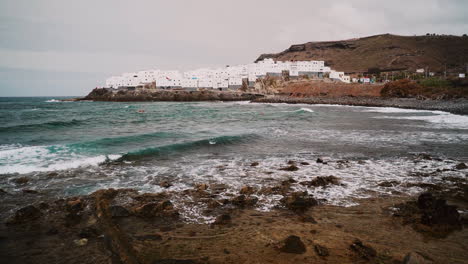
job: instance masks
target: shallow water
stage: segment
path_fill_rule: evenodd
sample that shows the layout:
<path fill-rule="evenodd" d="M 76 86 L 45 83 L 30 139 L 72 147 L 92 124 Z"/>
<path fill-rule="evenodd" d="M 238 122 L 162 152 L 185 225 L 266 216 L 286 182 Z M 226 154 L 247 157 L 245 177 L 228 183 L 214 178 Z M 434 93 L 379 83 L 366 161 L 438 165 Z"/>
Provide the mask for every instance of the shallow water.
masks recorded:
<path fill-rule="evenodd" d="M 202 182 L 228 184 L 227 194 L 237 192 L 242 185 L 267 186 L 291 177 L 299 181 L 312 179 L 317 176 L 335 175 L 342 180 L 343 186 L 308 189 L 312 194 L 333 204 L 352 205 L 352 198 L 368 197 L 374 193 L 389 193 L 393 190 L 416 193 L 419 188 L 389 187 L 377 187 L 378 182 L 393 180 L 408 182 L 415 180 L 407 175 L 417 171 L 431 172 L 438 168 L 452 168 L 459 161 L 468 160 L 468 117 L 437 111 L 322 105 L 259 104 L 244 102 L 196 102 L 184 103 L 162 102 L 128 103 L 104 102 L 61 102 L 53 98 L 0 98 L 0 188 L 14 192 L 26 187 L 14 184 L 12 180 L 24 175 L 31 179 L 26 188 L 46 191 L 58 195 L 86 194 L 98 189 L 110 187 L 118 188 L 129 187 L 147 191 L 163 191 L 157 183 L 164 179 L 174 184 L 169 190 L 184 190 Z M 288 160 L 306 161 L 312 164 L 301 166 L 298 172 L 278 171 Z M 280 197 L 261 197 L 261 209 L 271 208 Z M 414 159 L 419 152 L 443 158 L 439 161 Z M 465 178 L 464 172 L 449 171 L 443 174 Z M 318 156 L 330 161 L 327 165 L 314 163 Z M 422 179 L 427 182 L 442 180 L 440 175 Z M 258 167 L 250 167 L 251 162 L 260 162 Z M 306 188 L 297 184 L 298 191 Z M 349 159 L 348 163 L 336 162 Z"/>

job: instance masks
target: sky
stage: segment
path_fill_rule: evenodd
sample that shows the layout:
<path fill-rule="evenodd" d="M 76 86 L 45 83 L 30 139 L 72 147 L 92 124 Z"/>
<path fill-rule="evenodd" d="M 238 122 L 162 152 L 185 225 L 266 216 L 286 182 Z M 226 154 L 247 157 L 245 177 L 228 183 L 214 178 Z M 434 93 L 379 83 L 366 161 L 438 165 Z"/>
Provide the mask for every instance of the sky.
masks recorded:
<path fill-rule="evenodd" d="M 253 62 L 260 54 L 284 51 L 291 45 L 310 41 L 337 40 L 387 33 L 406 35 L 420 35 L 429 33 L 461 35 L 468 32 L 468 0 L 332 0 L 328 1 L 318 0 L 150 0 L 0 0 L 0 96 L 79 96 L 87 94 L 95 87 L 104 85 L 105 79 L 112 75 L 148 69 L 175 70 L 188 70 L 203 67 L 219 67 Z"/>

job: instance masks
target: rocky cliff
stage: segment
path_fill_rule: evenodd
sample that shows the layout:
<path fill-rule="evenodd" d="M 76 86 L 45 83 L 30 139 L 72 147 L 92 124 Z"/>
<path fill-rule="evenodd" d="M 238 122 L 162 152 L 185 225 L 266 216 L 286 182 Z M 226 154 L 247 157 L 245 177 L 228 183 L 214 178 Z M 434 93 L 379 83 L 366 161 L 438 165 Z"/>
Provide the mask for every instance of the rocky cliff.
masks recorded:
<path fill-rule="evenodd" d="M 296 60 L 323 60 L 329 66 L 336 70 L 348 72 L 357 72 L 403 70 L 408 70 L 413 71 L 419 68 L 428 68 L 429 71 L 438 72 L 444 72 L 446 67 L 449 72 L 465 72 L 468 64 L 468 37 L 439 35 L 417 36 L 400 36 L 388 34 L 338 41 L 316 42 L 310 42 L 302 44 L 293 45 L 288 49 L 282 52 L 274 54 L 262 54 L 256 61 L 266 58 L 272 58 L 279 61 Z"/>

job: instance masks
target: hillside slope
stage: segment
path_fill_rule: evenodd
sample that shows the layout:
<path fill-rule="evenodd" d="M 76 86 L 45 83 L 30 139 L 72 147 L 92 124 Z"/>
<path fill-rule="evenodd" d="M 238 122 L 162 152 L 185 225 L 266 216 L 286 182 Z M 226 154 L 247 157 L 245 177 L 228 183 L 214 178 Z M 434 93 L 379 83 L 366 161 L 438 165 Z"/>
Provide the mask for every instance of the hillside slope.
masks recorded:
<path fill-rule="evenodd" d="M 338 41 L 316 42 L 310 42 L 303 44 L 293 45 L 288 49 L 282 52 L 275 54 L 262 54 L 256 61 L 266 58 L 272 58 L 279 61 L 294 60 L 324 60 L 326 64 L 336 70 L 348 72 L 366 72 L 372 68 L 378 68 L 383 71 L 396 70 L 408 70 L 413 71 L 419 68 L 423 68 L 428 67 L 429 71 L 439 72 L 443 72 L 446 64 L 447 72 L 465 72 L 468 61 L 468 37 L 452 36 L 400 36 L 388 34 L 384 34 L 356 39 Z"/>

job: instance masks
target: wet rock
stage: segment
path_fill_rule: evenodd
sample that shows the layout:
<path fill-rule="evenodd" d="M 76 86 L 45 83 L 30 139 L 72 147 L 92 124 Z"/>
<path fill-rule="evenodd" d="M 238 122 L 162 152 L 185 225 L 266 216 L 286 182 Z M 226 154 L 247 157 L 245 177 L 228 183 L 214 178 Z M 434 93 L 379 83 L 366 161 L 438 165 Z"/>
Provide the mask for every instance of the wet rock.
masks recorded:
<path fill-rule="evenodd" d="M 213 224 L 216 225 L 223 225 L 230 224 L 232 219 L 231 220 L 231 216 L 228 214 L 222 214 L 218 216 L 217 216 Z"/>
<path fill-rule="evenodd" d="M 290 160 L 286 163 L 289 165 L 296 165 L 296 162 L 292 160 Z"/>
<path fill-rule="evenodd" d="M 400 182 L 396 181 L 385 181 L 380 183 L 379 182 L 378 186 L 383 187 L 392 187 L 396 186 L 400 184 Z"/>
<path fill-rule="evenodd" d="M 38 207 L 40 208 L 38 209 L 44 210 L 48 209 L 50 207 L 48 203 L 42 202 L 40 203 L 39 203 Z"/>
<path fill-rule="evenodd" d="M 252 187 L 249 186 L 245 186 L 241 188 L 240 193 L 241 194 L 247 195 L 251 195 L 251 194 L 255 193 L 255 189 Z"/>
<path fill-rule="evenodd" d="M 208 184 L 197 184 L 196 187 L 196 189 L 200 191 L 204 191 L 208 189 L 209 185 L 208 187 Z"/>
<path fill-rule="evenodd" d="M 58 173 L 56 172 L 51 172 L 47 174 L 47 177 L 54 177 L 58 176 Z"/>
<path fill-rule="evenodd" d="M 324 161 L 322 158 L 317 158 L 316 162 L 318 163 L 322 163 L 323 165 Z"/>
<path fill-rule="evenodd" d="M 326 186 L 331 185 L 336 185 L 340 183 L 338 178 L 334 176 L 329 176 L 321 177 L 323 176 L 319 176 L 314 179 L 310 181 L 305 181 L 299 184 L 307 186 L 312 187 Z"/>
<path fill-rule="evenodd" d="M 75 199 L 77 200 L 72 200 L 67 202 L 66 206 L 66 210 L 71 214 L 76 214 L 82 210 L 83 210 L 85 206 L 84 202 L 80 199 Z"/>
<path fill-rule="evenodd" d="M 34 190 L 28 189 L 24 189 L 21 191 L 25 194 L 38 194 L 39 192 Z"/>
<path fill-rule="evenodd" d="M 259 162 L 253 162 L 249 165 L 252 167 L 255 167 L 259 165 Z"/>
<path fill-rule="evenodd" d="M 460 163 L 456 165 L 455 169 L 460 170 L 468 169 L 468 166 L 464 163 Z"/>
<path fill-rule="evenodd" d="M 431 160 L 434 159 L 428 154 L 422 153 L 417 156 L 419 159 L 427 160 Z"/>
<path fill-rule="evenodd" d="M 299 212 L 303 212 L 307 210 L 309 208 L 318 204 L 317 200 L 313 198 L 313 196 L 307 194 L 307 192 L 295 192 L 285 197 L 280 200 L 283 205 L 287 208 L 293 211 Z"/>
<path fill-rule="evenodd" d="M 324 257 L 329 256 L 329 252 L 328 248 L 325 247 L 317 244 L 315 246 L 314 244 L 314 249 L 318 256 L 320 256 Z"/>
<path fill-rule="evenodd" d="M 11 181 L 18 185 L 23 185 L 29 182 L 29 179 L 26 177 L 18 177 L 20 178 L 16 178 Z"/>
<path fill-rule="evenodd" d="M 403 260 L 403 264 L 429 264 L 434 263 L 430 260 L 425 258 L 421 255 L 412 251 L 405 256 Z"/>
<path fill-rule="evenodd" d="M 113 205 L 115 206 L 110 206 L 109 209 L 112 217 L 126 217 L 130 215 L 130 213 L 125 207 L 117 205 Z"/>
<path fill-rule="evenodd" d="M 212 184 L 209 186 L 209 190 L 210 189 L 212 193 L 218 194 L 222 192 L 227 189 L 228 186 L 224 184 Z"/>
<path fill-rule="evenodd" d="M 285 253 L 298 254 L 302 254 L 306 252 L 306 248 L 304 244 L 301 240 L 300 237 L 293 235 L 289 236 L 285 239 L 286 240 L 281 241 L 279 248 L 280 251 Z"/>
<path fill-rule="evenodd" d="M 2 195 L 9 194 L 7 192 L 2 189 L 0 189 L 0 195 Z"/>
<path fill-rule="evenodd" d="M 207 203 L 207 207 L 210 209 L 214 209 L 219 207 L 223 205 L 223 204 L 215 200 L 211 200 Z"/>
<path fill-rule="evenodd" d="M 80 230 L 79 234 L 78 234 L 80 238 L 89 238 L 96 237 L 100 234 L 99 233 L 98 229 L 92 226 L 88 226 L 90 227 L 86 227 Z"/>
<path fill-rule="evenodd" d="M 309 215 L 303 214 L 304 215 L 300 215 L 300 221 L 303 222 L 308 223 L 317 224 L 317 222 L 313 217 Z"/>
<path fill-rule="evenodd" d="M 295 165 L 293 164 L 287 167 L 280 168 L 279 170 L 288 171 L 296 171 L 300 169 Z"/>
<path fill-rule="evenodd" d="M 76 246 L 83 246 L 87 245 L 88 241 L 88 239 L 84 238 L 76 240 L 73 241 Z"/>
<path fill-rule="evenodd" d="M 308 165 L 310 165 L 310 163 L 306 162 L 302 162 L 299 164 L 307 166 Z"/>
<path fill-rule="evenodd" d="M 156 216 L 160 216 L 177 217 L 178 213 L 174 208 L 172 204 L 169 200 L 164 200 L 164 201 L 157 203 L 158 202 L 153 202 L 147 203 L 135 209 L 135 212 L 138 216 L 146 218 L 151 218 Z"/>
<path fill-rule="evenodd" d="M 50 228 L 46 233 L 48 235 L 55 235 L 59 233 L 58 229 L 54 227 Z"/>
<path fill-rule="evenodd" d="M 258 198 L 254 197 L 247 197 L 244 195 L 239 195 L 231 200 L 231 204 L 242 208 L 245 207 L 249 207 L 253 206 L 258 202 Z"/>
<path fill-rule="evenodd" d="M 39 209 L 32 205 L 31 205 L 24 207 L 16 211 L 14 218 L 9 222 L 13 224 L 25 222 L 37 219 L 41 216 L 41 213 Z"/>
<path fill-rule="evenodd" d="M 446 200 L 442 199 L 438 199 L 434 197 L 431 193 L 422 193 L 418 198 L 418 206 L 422 211 L 421 223 L 428 225 L 446 225 L 457 226 L 461 225 L 460 215 L 457 210 L 456 206 L 447 205 Z"/>
<path fill-rule="evenodd" d="M 168 188 L 172 186 L 172 184 L 167 181 L 161 181 L 159 184 L 160 187 L 164 188 Z"/>
<path fill-rule="evenodd" d="M 359 239 L 356 239 L 351 245 L 350 247 L 352 251 L 353 251 L 360 257 L 367 260 L 370 260 L 376 257 L 378 255 L 377 254 L 376 250 L 369 246 L 364 245 Z"/>

